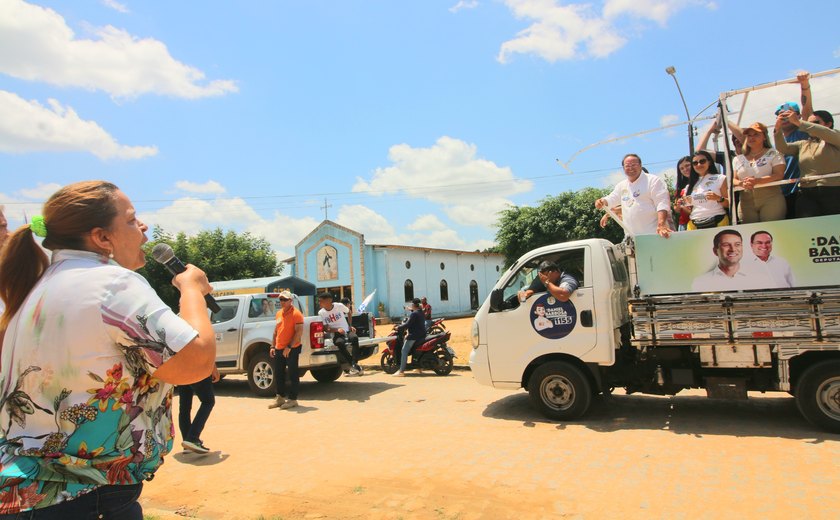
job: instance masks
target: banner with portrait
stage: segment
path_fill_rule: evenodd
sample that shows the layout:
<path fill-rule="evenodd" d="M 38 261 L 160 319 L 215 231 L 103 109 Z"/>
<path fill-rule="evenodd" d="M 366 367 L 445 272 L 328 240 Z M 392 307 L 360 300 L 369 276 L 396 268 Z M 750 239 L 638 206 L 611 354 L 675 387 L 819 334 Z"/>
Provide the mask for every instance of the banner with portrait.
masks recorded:
<path fill-rule="evenodd" d="M 840 285 L 840 215 L 767 222 L 672 233 L 671 237 L 667 239 L 654 235 L 635 236 L 638 283 L 642 295 L 670 294 L 787 288 L 805 288 Z"/>

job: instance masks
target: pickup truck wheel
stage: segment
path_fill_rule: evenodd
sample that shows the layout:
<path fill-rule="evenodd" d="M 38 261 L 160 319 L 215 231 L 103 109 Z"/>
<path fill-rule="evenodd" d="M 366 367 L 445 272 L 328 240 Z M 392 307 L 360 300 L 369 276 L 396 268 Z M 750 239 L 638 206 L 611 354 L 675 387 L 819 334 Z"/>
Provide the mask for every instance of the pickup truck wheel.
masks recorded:
<path fill-rule="evenodd" d="M 393 374 L 397 372 L 399 365 L 394 355 L 389 351 L 384 351 L 380 359 L 380 365 L 383 371 L 387 374 Z"/>
<path fill-rule="evenodd" d="M 274 377 L 272 361 L 267 351 L 261 351 L 254 354 L 249 361 L 248 374 L 248 383 L 251 389 L 257 396 L 264 397 L 269 397 L 275 395 L 274 384 Z"/>
<path fill-rule="evenodd" d="M 323 383 L 331 383 L 337 380 L 342 374 L 342 370 L 340 366 L 331 367 L 316 369 L 311 369 L 311 374 L 318 382 Z"/>
<path fill-rule="evenodd" d="M 534 371 L 529 380 L 528 387 L 531 399 L 542 414 L 547 417 L 554 420 L 574 420 L 584 415 L 589 409 L 592 399 L 592 393 L 589 381 L 583 373 L 576 367 L 566 362 L 550 362 L 540 366 Z"/>
<path fill-rule="evenodd" d="M 840 433 L 840 360 L 830 360 L 816 364 L 804 371 L 800 377 L 794 393 L 799 411 L 808 421 L 817 426 L 836 433 Z"/>

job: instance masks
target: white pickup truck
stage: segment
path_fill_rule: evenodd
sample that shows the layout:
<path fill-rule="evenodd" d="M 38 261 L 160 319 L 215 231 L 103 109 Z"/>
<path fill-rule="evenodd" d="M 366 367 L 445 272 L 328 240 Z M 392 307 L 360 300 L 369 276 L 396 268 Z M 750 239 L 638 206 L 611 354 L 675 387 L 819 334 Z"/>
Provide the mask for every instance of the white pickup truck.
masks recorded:
<path fill-rule="evenodd" d="M 634 255 L 625 257 L 626 248 L 598 238 L 550 245 L 526 253 L 503 274 L 474 318 L 470 367 L 478 383 L 506 389 L 525 388 L 540 411 L 549 418 L 560 420 L 578 419 L 587 412 L 596 394 L 609 394 L 614 389 L 670 396 L 688 388 L 704 388 L 711 398 L 746 399 L 749 391 L 786 392 L 794 395 L 801 414 L 816 426 L 840 433 L 840 234 L 840 215 L 674 233 L 669 240 L 653 235 L 636 236 Z M 581 284 L 567 303 L 539 290 L 522 302 L 516 293 L 530 285 L 542 261 L 553 261 Z M 752 242 L 754 238 L 772 235 L 774 262 L 793 274 L 797 285 L 761 276 L 775 269 L 758 258 L 761 252 Z M 719 273 L 718 262 L 738 262 L 739 269 L 732 278 Z M 751 280 L 767 280 L 767 286 L 742 289 L 736 284 Z M 711 275 L 732 288 L 704 285 Z M 727 254 L 722 241 L 729 240 L 736 254 Z"/>
<path fill-rule="evenodd" d="M 274 396 L 274 375 L 269 351 L 275 330 L 275 316 L 280 307 L 277 293 L 260 293 L 217 297 L 220 312 L 211 313 L 211 322 L 216 336 L 217 348 L 216 365 L 221 375 L 238 374 L 247 374 L 250 388 L 259 396 Z M 323 326 L 320 316 L 305 316 L 299 367 L 301 377 L 309 370 L 316 380 L 322 383 L 329 383 L 337 380 L 348 366 L 338 354 L 338 350 L 331 341 L 324 339 Z M 374 320 L 370 314 L 365 313 L 352 316 L 352 325 L 356 328 L 360 347 L 359 360 L 368 358 L 378 352 L 378 344 L 383 338 L 375 339 Z M 300 303 L 295 296 L 295 302 L 300 309 Z"/>

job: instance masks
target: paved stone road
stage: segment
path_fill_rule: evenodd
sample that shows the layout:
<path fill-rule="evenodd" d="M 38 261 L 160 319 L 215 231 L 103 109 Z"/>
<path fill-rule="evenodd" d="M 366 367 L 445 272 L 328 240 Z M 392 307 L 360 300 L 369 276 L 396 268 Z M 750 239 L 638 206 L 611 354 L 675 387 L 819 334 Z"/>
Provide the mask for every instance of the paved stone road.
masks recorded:
<path fill-rule="evenodd" d="M 208 446 L 222 451 L 202 456 L 175 451 L 145 491 L 142 500 L 148 513 L 166 519 L 166 511 L 199 518 L 288 519 L 307 518 L 457 519 L 552 518 L 837 518 L 840 507 L 837 472 L 840 467 L 840 436 L 818 432 L 800 418 L 788 395 L 759 395 L 747 402 L 710 401 L 697 391 L 673 398 L 617 395 L 599 403 L 587 421 L 577 424 L 549 423 L 534 411 L 525 392 L 502 392 L 475 384 L 469 372 L 454 372 L 451 376 L 415 375 L 400 379 L 377 373 L 322 386 L 307 376 L 301 387 L 301 407 L 293 411 L 266 410 L 268 400 L 251 397 L 244 379 L 228 378 L 217 387 L 217 404 L 203 438 Z"/>

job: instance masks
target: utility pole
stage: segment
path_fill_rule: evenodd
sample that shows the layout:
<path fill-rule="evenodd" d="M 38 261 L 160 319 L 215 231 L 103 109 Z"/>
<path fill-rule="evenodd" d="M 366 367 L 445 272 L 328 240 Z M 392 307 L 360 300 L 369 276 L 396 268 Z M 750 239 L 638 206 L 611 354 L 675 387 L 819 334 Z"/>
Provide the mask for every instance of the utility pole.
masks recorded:
<path fill-rule="evenodd" d="M 677 88 L 686 113 L 686 115 L 688 122 L 688 131 L 690 156 L 693 156 L 694 152 L 694 134 L 692 121 L 684 98 L 676 76 L 676 69 L 672 66 L 666 67 L 666 73 L 670 75 L 674 80 Z"/>

